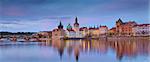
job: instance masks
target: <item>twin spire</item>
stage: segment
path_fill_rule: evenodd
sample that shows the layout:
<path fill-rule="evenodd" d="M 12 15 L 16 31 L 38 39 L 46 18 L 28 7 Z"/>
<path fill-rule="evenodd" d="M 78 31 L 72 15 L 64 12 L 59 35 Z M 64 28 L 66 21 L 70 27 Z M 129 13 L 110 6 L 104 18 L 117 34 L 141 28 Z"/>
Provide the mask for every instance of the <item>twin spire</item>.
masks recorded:
<path fill-rule="evenodd" d="M 78 20 L 76 16 L 74 26 L 79 26 Z M 63 29 L 63 24 L 62 26 L 61 20 L 58 26 L 58 29 Z M 69 27 L 70 28 L 73 28 L 71 27 L 70 26 L 69 24 Z"/>

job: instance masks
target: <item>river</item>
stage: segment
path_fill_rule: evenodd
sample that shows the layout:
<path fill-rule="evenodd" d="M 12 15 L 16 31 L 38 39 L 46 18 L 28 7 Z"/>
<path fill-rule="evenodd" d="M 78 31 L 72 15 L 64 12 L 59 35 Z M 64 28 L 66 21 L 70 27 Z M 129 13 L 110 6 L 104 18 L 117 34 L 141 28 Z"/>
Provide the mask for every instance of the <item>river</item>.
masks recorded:
<path fill-rule="evenodd" d="M 21 42 L 17 41 L 17 42 L 5 40 L 0 42 L 0 62 L 150 62 L 150 42 L 147 38 L 147 40 L 133 40 L 135 39 L 129 40 L 130 39 L 126 40 L 106 40 L 108 41 L 102 40 L 64 40 L 54 39 L 56 40 L 41 42 Z"/>

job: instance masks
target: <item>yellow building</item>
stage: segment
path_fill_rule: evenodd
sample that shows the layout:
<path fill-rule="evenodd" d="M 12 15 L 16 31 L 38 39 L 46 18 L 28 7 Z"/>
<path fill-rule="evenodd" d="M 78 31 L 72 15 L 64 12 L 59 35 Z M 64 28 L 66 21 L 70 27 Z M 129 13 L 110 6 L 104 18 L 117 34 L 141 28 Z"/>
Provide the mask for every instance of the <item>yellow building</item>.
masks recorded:
<path fill-rule="evenodd" d="M 96 37 L 98 37 L 100 33 L 99 28 L 95 28 L 94 26 L 94 28 L 90 27 L 88 33 L 90 35 Z"/>
<path fill-rule="evenodd" d="M 116 27 L 114 27 L 108 30 L 108 35 L 115 35 L 116 33 Z"/>
<path fill-rule="evenodd" d="M 84 37 L 88 35 L 88 28 L 86 27 L 81 27 L 79 30 L 82 34 Z"/>

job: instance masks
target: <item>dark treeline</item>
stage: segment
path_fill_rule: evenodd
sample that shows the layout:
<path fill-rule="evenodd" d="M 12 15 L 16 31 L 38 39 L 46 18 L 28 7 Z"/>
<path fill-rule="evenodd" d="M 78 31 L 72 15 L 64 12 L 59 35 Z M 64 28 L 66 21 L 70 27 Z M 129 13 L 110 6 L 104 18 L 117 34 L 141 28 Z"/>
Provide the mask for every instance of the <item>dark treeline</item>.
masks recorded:
<path fill-rule="evenodd" d="M 31 35 L 37 32 L 0 32 L 0 35 Z"/>

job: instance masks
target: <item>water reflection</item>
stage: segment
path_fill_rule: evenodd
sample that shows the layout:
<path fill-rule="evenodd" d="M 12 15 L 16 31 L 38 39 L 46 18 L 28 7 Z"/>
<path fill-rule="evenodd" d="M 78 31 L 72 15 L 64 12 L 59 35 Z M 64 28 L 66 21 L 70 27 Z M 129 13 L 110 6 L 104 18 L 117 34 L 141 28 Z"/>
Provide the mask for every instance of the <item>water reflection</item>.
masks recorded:
<path fill-rule="evenodd" d="M 150 57 L 150 44 L 149 39 L 129 39 L 107 40 L 108 41 L 104 40 L 95 39 L 87 40 L 68 40 L 56 39 L 51 40 L 53 41 L 39 42 L 11 42 L 13 43 L 7 42 L 9 43 L 0 42 L 0 47 L 1 55 L 3 54 L 2 51 L 5 52 L 9 49 L 13 49 L 13 46 L 14 48 L 14 50 L 19 50 L 15 48 L 25 48 L 24 47 L 23 46 L 27 46 L 29 47 L 25 47 L 26 48 L 31 48 L 31 49 L 36 46 L 39 46 L 35 48 L 38 49 L 42 47 L 43 50 L 44 50 L 43 48 L 51 49 L 44 52 L 49 51 L 53 51 L 53 54 L 56 55 L 51 57 L 55 57 L 55 60 L 50 59 L 48 60 L 53 60 L 49 62 L 58 62 L 56 58 L 57 53 L 59 57 L 59 60 L 66 62 L 74 62 L 75 59 L 76 61 L 77 62 L 85 62 L 87 60 L 93 61 L 95 60 L 90 60 L 91 59 L 97 59 L 95 61 L 101 61 L 101 59 L 98 59 L 101 53 L 102 54 L 103 54 L 105 58 L 104 60 L 102 61 L 107 62 L 107 60 L 108 57 L 109 59 L 109 56 L 113 55 L 113 60 L 114 62 L 118 61 L 127 62 L 124 60 L 129 60 L 131 59 L 127 59 L 123 60 L 123 58 L 131 58 L 135 59 L 135 60 L 133 61 L 138 61 L 140 60 L 136 60 L 135 58 L 138 56 L 143 57 Z M 39 50 L 34 53 L 40 54 L 41 50 L 40 52 Z M 40 59 L 43 60 L 44 62 L 48 62 L 44 60 L 46 59 Z M 71 59 L 71 61 L 67 61 L 69 60 L 70 57 Z M 35 61 L 28 61 L 31 62 L 37 62 Z M 109 51 L 111 55 L 108 55 Z M 144 60 L 146 59 L 141 59 L 141 61 Z M 27 53 L 31 55 L 33 54 L 29 53 Z M 87 59 L 82 59 L 85 58 L 87 57 Z M 41 54 L 45 54 L 47 53 L 43 53 Z M 89 56 L 91 58 L 88 59 Z M 96 57 L 93 57 L 93 56 L 94 55 Z M 19 47 L 15 47 L 16 46 L 18 46 Z M 0 57 L 0 58 L 4 58 L 2 57 Z M 108 60 L 108 61 L 112 61 L 110 60 Z M 35 49 L 31 50 L 32 51 Z M 24 51 L 26 52 L 25 49 Z M 44 55 L 40 56 L 41 57 Z M 28 58 L 31 59 L 33 58 Z M 35 60 L 37 59 L 32 59 Z M 73 58 L 72 56 L 73 54 Z M 105 56 L 106 54 L 106 58 Z M 86 54 L 88 55 L 85 55 Z"/>
<path fill-rule="evenodd" d="M 68 54 L 69 56 L 73 51 L 74 53 L 74 55 L 77 62 L 79 58 L 79 56 L 80 54 L 78 53 L 82 52 L 86 53 L 87 52 L 91 52 L 91 51 L 96 53 L 97 52 L 106 54 L 104 53 L 107 53 L 108 49 L 112 49 L 115 53 L 116 51 L 115 55 L 116 53 L 116 59 L 120 60 L 124 57 L 127 57 L 134 58 L 138 55 L 148 55 L 150 51 L 149 52 L 150 48 L 149 43 L 150 45 L 149 39 L 127 39 L 111 40 L 93 40 L 95 39 L 91 40 L 57 40 L 59 39 L 52 41 L 53 45 L 52 46 L 58 49 L 60 56 L 61 57 L 62 57 L 64 49 L 67 48 Z"/>

